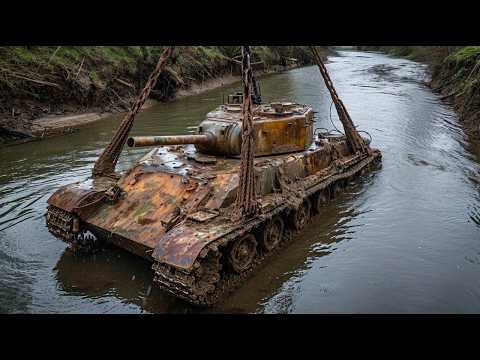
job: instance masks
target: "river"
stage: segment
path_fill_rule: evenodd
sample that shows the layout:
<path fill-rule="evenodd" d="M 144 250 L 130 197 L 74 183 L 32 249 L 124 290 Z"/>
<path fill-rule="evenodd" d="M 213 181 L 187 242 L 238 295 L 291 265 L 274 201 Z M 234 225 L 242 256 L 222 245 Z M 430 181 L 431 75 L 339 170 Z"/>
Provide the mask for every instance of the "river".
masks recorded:
<path fill-rule="evenodd" d="M 316 216 L 301 235 L 221 304 L 212 309 L 200 310 L 173 298 L 153 286 L 150 264 L 119 249 L 108 249 L 91 256 L 76 256 L 69 252 L 66 244 L 50 235 L 45 225 L 44 215 L 48 198 L 59 186 L 84 179 L 89 176 L 94 162 L 111 137 L 122 115 L 116 115 L 89 125 L 70 135 L 4 148 L 0 152 L 0 313 L 185 313 L 198 312 L 231 313 L 471 313 L 480 311 L 480 146 L 470 141 L 462 129 L 453 110 L 425 85 L 428 75 L 424 64 L 371 52 L 341 51 L 326 64 L 336 88 L 358 128 L 367 131 L 373 138 L 372 145 L 383 152 L 383 166 L 364 178 Z M 207 112 L 222 103 L 222 97 L 239 88 L 239 83 L 147 109 L 138 116 L 131 134 L 177 134 L 192 132 Z M 315 107 L 318 127 L 333 128 L 329 115 L 331 101 L 316 67 L 306 67 L 263 77 L 261 83 L 264 100 L 292 99 Z M 128 169 L 147 149 L 125 149 L 117 169 Z M 340 127 L 337 116 L 332 114 L 334 125 Z"/>

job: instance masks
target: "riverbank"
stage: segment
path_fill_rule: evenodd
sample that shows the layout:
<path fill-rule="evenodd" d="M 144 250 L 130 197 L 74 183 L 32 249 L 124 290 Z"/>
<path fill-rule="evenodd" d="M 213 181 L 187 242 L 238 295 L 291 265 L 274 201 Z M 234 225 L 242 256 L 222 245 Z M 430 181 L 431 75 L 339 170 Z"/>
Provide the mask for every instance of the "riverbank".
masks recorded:
<path fill-rule="evenodd" d="M 162 47 L 1 47 L 0 52 L 0 67 L 2 71 L 0 78 L 0 96 L 3 100 L 0 106 L 0 144 L 29 141 L 72 132 L 84 125 L 101 119 L 113 113 L 128 111 L 154 66 Z M 238 59 L 239 47 L 181 47 L 153 89 L 147 106 L 160 102 L 166 102 L 226 85 L 239 81 L 240 67 Z M 259 75 L 286 70 L 310 64 L 312 60 L 306 47 L 279 47 L 257 46 L 254 50 L 253 58 L 254 70 Z M 323 48 L 325 57 L 330 50 Z"/>
<path fill-rule="evenodd" d="M 455 46 L 393 46 L 373 47 L 361 47 L 361 49 L 382 51 L 395 56 L 400 56 L 425 63 L 429 65 L 431 73 L 431 80 L 429 84 L 433 90 L 441 94 L 442 100 L 450 102 L 453 106 L 459 117 L 460 121 L 464 124 L 467 131 L 476 139 L 480 139 L 480 46 L 469 46 L 465 47 Z"/>
<path fill-rule="evenodd" d="M 104 111 L 82 113 L 80 114 L 54 115 L 47 116 L 35 119 L 31 121 L 29 132 L 30 137 L 26 138 L 22 137 L 13 141 L 6 143 L 6 145 L 13 145 L 30 141 L 37 141 L 48 137 L 68 134 L 80 130 L 81 127 L 103 119 L 116 113 L 125 112 L 120 110 L 118 111 L 114 110 L 103 112 Z M 220 78 L 216 78 L 208 80 L 202 83 L 194 83 L 187 89 L 179 89 L 175 97 L 175 100 L 185 97 L 196 95 L 240 81 L 240 76 L 226 75 Z M 162 102 L 159 100 L 148 99 L 140 110 L 145 110 Z M 134 101 L 133 96 L 129 101 Z"/>
<path fill-rule="evenodd" d="M 433 89 L 441 93 L 443 99 L 452 102 L 461 120 L 475 137 L 476 139 L 480 139 L 480 47 L 465 47 L 451 54 L 437 67 L 433 70 L 431 85 Z"/>

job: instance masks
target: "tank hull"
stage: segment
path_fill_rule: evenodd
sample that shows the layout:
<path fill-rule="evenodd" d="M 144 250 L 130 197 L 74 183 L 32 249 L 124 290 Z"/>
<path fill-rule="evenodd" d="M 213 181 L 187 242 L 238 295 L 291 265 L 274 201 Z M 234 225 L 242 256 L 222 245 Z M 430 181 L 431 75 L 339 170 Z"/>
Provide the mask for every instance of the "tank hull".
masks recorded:
<path fill-rule="evenodd" d="M 212 305 L 238 286 L 266 256 L 270 256 L 291 239 L 291 235 L 303 227 L 298 222 L 300 210 L 309 212 L 322 199 L 331 198 L 336 188 L 346 180 L 353 178 L 379 161 L 381 157 L 379 150 L 371 149 L 366 153 L 350 154 L 344 138 L 333 137 L 316 140 L 307 150 L 289 154 L 255 158 L 255 171 L 259 208 L 255 216 L 237 221 L 231 220 L 238 183 L 239 159 L 201 155 L 193 146 L 168 146 L 152 150 L 116 181 L 106 179 L 73 184 L 60 189 L 48 200 L 47 224 L 51 232 L 76 247 L 90 249 L 106 241 L 151 261 L 156 285 L 176 296 L 197 305 Z M 231 259 L 233 248 L 240 240 L 251 246 L 239 249 L 247 253 L 249 262 L 247 269 L 237 269 L 244 259 Z M 282 224 L 278 242 L 267 244 L 265 234 L 271 234 L 274 222 Z"/>

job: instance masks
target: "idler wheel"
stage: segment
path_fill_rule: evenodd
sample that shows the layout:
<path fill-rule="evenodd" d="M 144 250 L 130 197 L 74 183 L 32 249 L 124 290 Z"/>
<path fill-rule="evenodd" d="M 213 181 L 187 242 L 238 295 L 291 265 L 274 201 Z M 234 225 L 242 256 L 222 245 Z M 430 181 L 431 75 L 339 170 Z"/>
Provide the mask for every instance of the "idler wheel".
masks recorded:
<path fill-rule="evenodd" d="M 314 202 L 314 209 L 316 214 L 320 213 L 321 210 L 323 206 L 327 205 L 330 199 L 330 195 L 329 188 L 326 188 L 326 189 L 319 191 L 315 197 Z"/>
<path fill-rule="evenodd" d="M 228 259 L 231 266 L 236 273 L 241 273 L 248 269 L 252 264 L 254 258 L 256 254 L 256 249 L 257 243 L 254 236 L 251 234 L 247 234 L 234 241 L 229 251 L 228 255 Z"/>
<path fill-rule="evenodd" d="M 290 221 L 295 230 L 299 230 L 298 231 L 303 229 L 307 223 L 310 217 L 311 211 L 311 205 L 310 200 L 306 199 L 303 203 L 298 209 L 293 211 L 290 215 Z"/>
<path fill-rule="evenodd" d="M 267 223 L 262 234 L 261 241 L 262 248 L 267 251 L 271 251 L 278 246 L 281 241 L 283 235 L 284 229 L 284 222 L 280 216 L 275 216 L 272 220 Z"/>

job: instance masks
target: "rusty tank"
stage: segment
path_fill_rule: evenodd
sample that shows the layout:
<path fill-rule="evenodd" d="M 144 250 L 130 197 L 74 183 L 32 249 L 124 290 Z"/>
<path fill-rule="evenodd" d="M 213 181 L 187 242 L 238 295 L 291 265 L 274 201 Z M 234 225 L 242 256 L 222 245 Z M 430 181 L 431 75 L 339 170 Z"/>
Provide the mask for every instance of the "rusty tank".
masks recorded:
<path fill-rule="evenodd" d="M 256 212 L 247 216 L 237 216 L 236 201 L 239 190 L 242 144 L 242 111 L 245 101 L 242 92 L 229 97 L 227 102 L 206 115 L 194 135 L 168 136 L 139 136 L 124 138 L 128 146 L 154 147 L 126 172 L 112 176 L 98 176 L 60 188 L 48 199 L 47 226 L 51 232 L 77 249 L 90 250 L 108 242 L 152 262 L 154 284 L 177 297 L 196 305 L 211 306 L 240 285 L 268 257 L 273 256 L 295 238 L 294 234 L 302 230 L 312 216 L 331 200 L 352 180 L 380 162 L 381 152 L 370 147 L 370 142 L 363 138 L 345 116 L 346 111 L 334 92 L 332 97 L 344 125 L 345 134 L 336 134 L 315 129 L 314 112 L 310 106 L 293 102 L 278 102 L 266 104 L 254 100 L 251 109 L 255 142 L 253 175 Z"/>

